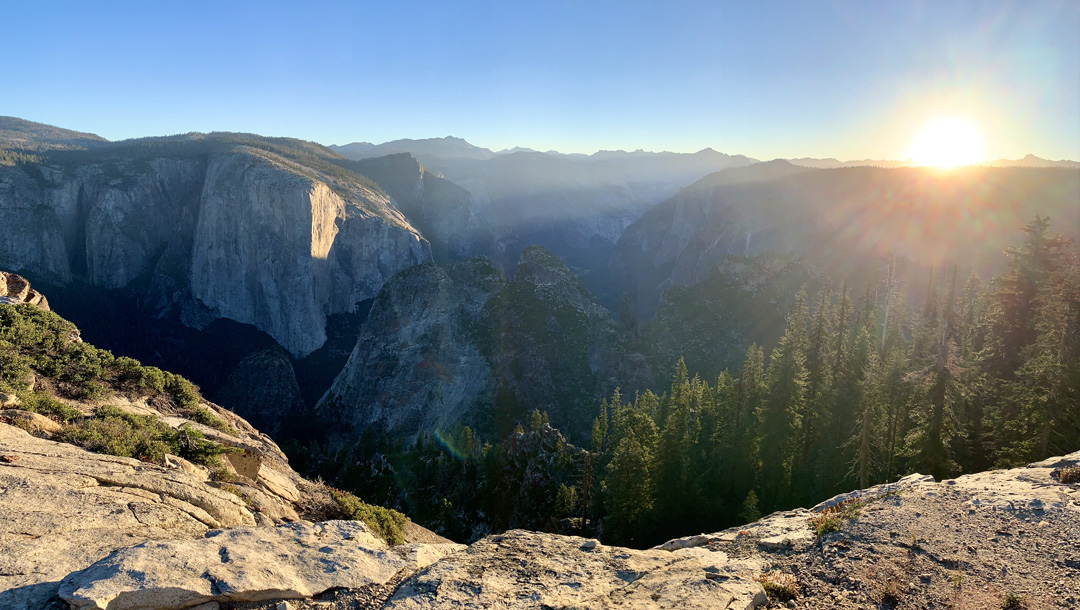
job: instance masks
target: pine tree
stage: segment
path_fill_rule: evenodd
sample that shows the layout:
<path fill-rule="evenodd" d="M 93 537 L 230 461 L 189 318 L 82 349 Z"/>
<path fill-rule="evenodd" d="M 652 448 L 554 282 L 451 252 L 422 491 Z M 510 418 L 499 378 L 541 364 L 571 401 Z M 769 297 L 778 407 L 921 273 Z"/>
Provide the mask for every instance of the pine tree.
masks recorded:
<path fill-rule="evenodd" d="M 604 501 L 607 512 L 605 527 L 606 539 L 626 544 L 630 544 L 641 538 L 640 526 L 654 504 L 654 478 L 653 467 L 658 436 L 657 428 L 647 411 L 656 397 L 647 392 L 632 405 L 622 406 L 613 413 L 610 456 L 608 460 L 604 482 Z"/>
<path fill-rule="evenodd" d="M 680 357 L 669 394 L 661 403 L 667 406 L 660 411 L 667 414 L 660 430 L 656 472 L 658 488 L 666 490 L 658 504 L 658 513 L 665 515 L 665 523 L 684 523 L 690 520 L 698 495 L 697 491 L 700 481 L 693 469 L 693 463 L 701 463 L 696 454 L 700 432 L 700 415 L 703 405 L 707 400 L 708 388 L 696 377 L 689 381 L 684 362 Z"/>
<path fill-rule="evenodd" d="M 781 504 L 787 493 L 790 482 L 791 467 L 797 448 L 794 436 L 800 425 L 800 420 L 805 404 L 807 327 L 806 294 L 800 291 L 792 311 L 789 315 L 785 333 L 772 353 L 767 373 L 768 393 L 759 410 L 760 437 L 761 453 L 762 501 L 767 508 L 775 508 Z"/>
<path fill-rule="evenodd" d="M 984 358 L 992 392 L 1000 397 L 1011 395 L 1011 399 L 998 401 L 990 407 L 990 419 L 999 452 L 996 462 L 1003 466 L 1016 465 L 1037 454 L 1042 445 L 1041 434 L 1047 433 L 1052 424 L 1041 423 L 1037 420 L 1051 420 L 1050 411 L 1035 404 L 1059 393 L 1051 387 L 1059 387 L 1054 355 L 1057 347 L 1052 345 L 1054 336 L 1069 337 L 1068 322 L 1061 322 L 1062 313 L 1053 313 L 1056 289 L 1069 274 L 1069 244 L 1058 235 L 1049 236 L 1049 219 L 1037 216 L 1024 229 L 1026 236 L 1023 245 L 1008 250 L 1009 264 L 1005 272 L 995 277 L 987 314 L 988 332 Z"/>
<path fill-rule="evenodd" d="M 913 356 L 915 365 L 921 367 L 912 373 L 916 383 L 912 415 L 914 426 L 908 433 L 906 454 L 910 457 L 909 466 L 922 472 L 927 472 L 940 480 L 949 477 L 957 471 L 957 465 L 953 459 L 952 439 L 959 432 L 953 408 L 960 372 L 954 330 L 949 322 L 953 319 L 952 289 L 945 299 L 939 299 L 932 287 L 929 293 L 935 298 L 925 306 Z"/>
<path fill-rule="evenodd" d="M 807 347 L 806 362 L 807 379 L 805 407 L 801 419 L 800 441 L 801 447 L 793 466 L 792 479 L 800 483 L 796 491 L 796 501 L 802 503 L 821 495 L 817 480 L 816 471 L 820 464 L 818 452 L 822 447 L 823 419 L 832 405 L 832 351 L 835 346 L 831 336 L 835 333 L 835 322 L 831 316 L 833 312 L 828 300 L 828 289 L 823 288 L 818 299 L 818 305 L 812 317 Z"/>

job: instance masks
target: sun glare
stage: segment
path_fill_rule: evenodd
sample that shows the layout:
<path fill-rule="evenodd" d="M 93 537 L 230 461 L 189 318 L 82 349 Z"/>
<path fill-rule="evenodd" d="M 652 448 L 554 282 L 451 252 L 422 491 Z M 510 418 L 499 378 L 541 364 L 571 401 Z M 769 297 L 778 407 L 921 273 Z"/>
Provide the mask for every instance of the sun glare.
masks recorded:
<path fill-rule="evenodd" d="M 983 143 L 978 130 L 970 121 L 955 117 L 941 117 L 927 124 L 919 133 L 913 142 L 911 156 L 919 166 L 952 167 L 977 163 L 983 160 Z"/>

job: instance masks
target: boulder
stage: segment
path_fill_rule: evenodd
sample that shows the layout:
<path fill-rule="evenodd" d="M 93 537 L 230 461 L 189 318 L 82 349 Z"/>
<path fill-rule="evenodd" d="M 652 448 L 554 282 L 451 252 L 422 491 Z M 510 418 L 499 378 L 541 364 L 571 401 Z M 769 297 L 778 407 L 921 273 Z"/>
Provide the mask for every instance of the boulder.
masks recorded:
<path fill-rule="evenodd" d="M 35 413 L 18 409 L 5 409 L 0 411 L 0 421 L 20 428 L 35 435 L 50 435 L 58 432 L 62 430 L 62 426 L 58 423 L 42 415 Z M 3 394 L 0 394 L 0 403 L 3 403 Z"/>
<path fill-rule="evenodd" d="M 82 571 L 68 576 L 60 587 L 60 597 L 77 609 L 141 610 L 168 610 L 186 608 L 208 602 L 239 602 L 307 598 L 333 588 L 358 588 L 386 583 L 404 568 L 412 572 L 462 547 L 458 545 L 414 545 L 390 548 L 358 521 L 334 521 L 315 524 L 305 522 L 270 528 L 237 528 L 210 532 L 202 539 L 166 542 L 148 542 L 120 551 Z"/>
<path fill-rule="evenodd" d="M 190 474 L 125 458 L 91 453 L 74 446 L 34 437 L 18 428 L 0 422 L 0 608 L 7 610 L 39 610 L 56 592 L 60 580 L 69 573 L 87 567 L 118 549 L 149 540 L 168 540 L 202 536 L 211 526 L 254 524 L 254 519 L 240 498 L 207 485 Z"/>
<path fill-rule="evenodd" d="M 583 538 L 514 530 L 501 535 L 490 536 L 472 545 L 465 551 L 442 559 L 403 583 L 383 607 L 387 610 L 462 608 L 608 608 L 614 606 L 641 608 L 725 608 L 748 610 L 763 606 L 767 600 L 760 585 L 749 576 L 761 569 L 757 561 L 730 561 L 726 554 L 701 550 L 697 553 L 672 553 L 655 550 L 637 550 L 593 544 Z"/>
<path fill-rule="evenodd" d="M 197 465 L 183 458 L 174 455 L 166 454 L 163 459 L 163 464 L 166 468 L 179 470 L 195 477 L 204 482 L 209 481 L 209 470 L 203 466 Z"/>
<path fill-rule="evenodd" d="M 35 290 L 31 289 L 29 281 L 21 276 L 11 273 L 0 271 L 0 303 L 14 305 L 28 303 L 47 311 L 49 307 L 47 299 Z"/>

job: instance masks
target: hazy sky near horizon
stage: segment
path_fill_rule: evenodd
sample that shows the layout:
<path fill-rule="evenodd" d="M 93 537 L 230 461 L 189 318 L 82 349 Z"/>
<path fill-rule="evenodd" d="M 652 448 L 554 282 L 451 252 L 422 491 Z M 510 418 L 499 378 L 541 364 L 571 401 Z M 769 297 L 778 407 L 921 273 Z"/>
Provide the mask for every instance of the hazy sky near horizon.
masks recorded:
<path fill-rule="evenodd" d="M 763 2 L 715 1 L 373 2 L 186 1 L 182 2 L 42 2 L 5 2 L 0 51 L 7 60 L 0 81 L 0 113 L 93 133 L 112 139 L 202 131 L 242 131 L 302 138 L 328 144 L 454 135 L 496 150 L 515 146 L 589 153 L 599 149 L 695 151 L 707 147 L 764 159 L 807 156 L 849 159 L 907 159 L 919 127 L 939 116 L 964 116 L 981 130 L 987 159 L 1035 154 L 1042 157 L 1080 159 L 1080 2 L 1075 0 L 777 1 Z"/>

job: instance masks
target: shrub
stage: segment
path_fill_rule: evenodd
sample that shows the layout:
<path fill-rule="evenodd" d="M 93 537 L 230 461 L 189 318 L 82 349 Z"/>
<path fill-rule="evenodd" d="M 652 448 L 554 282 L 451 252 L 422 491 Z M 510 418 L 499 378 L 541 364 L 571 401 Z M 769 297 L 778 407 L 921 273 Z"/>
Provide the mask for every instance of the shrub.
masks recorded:
<path fill-rule="evenodd" d="M 169 448 L 160 438 L 162 432 L 151 426 L 134 425 L 130 419 L 110 414 L 99 413 L 94 416 L 65 429 L 60 435 L 61 440 L 77 445 L 92 452 L 139 459 L 154 462 L 160 461 Z"/>
<path fill-rule="evenodd" d="M 15 351 L 15 346 L 6 341 L 0 340 L 0 382 L 9 385 L 13 388 L 25 387 L 31 370 L 30 365 L 30 360 Z"/>
<path fill-rule="evenodd" d="M 398 511 L 365 503 L 351 493 L 330 488 L 330 494 L 343 513 L 346 519 L 358 520 L 363 522 L 374 530 L 377 535 L 391 545 L 398 545 L 404 542 L 402 529 L 407 521 L 407 517 Z"/>
<path fill-rule="evenodd" d="M 175 399 L 178 406 L 184 410 L 192 410 L 198 407 L 199 403 L 199 395 L 197 387 L 184 377 L 170 373 L 164 373 L 164 391 L 170 394 Z"/>
<path fill-rule="evenodd" d="M 59 401 L 44 393 L 38 392 L 27 392 L 20 396 L 21 403 L 19 408 L 52 417 L 64 423 L 70 423 L 83 417 L 82 412 Z"/>
<path fill-rule="evenodd" d="M 1053 476 L 1057 478 L 1059 482 L 1066 484 L 1080 483 L 1080 465 L 1073 465 L 1055 469 L 1051 474 Z"/>
<path fill-rule="evenodd" d="M 207 440 L 201 432 L 185 423 L 176 430 L 170 430 L 164 434 L 164 439 L 172 450 L 178 455 L 195 463 L 203 465 L 217 470 L 222 468 L 220 456 L 226 453 L 237 452 L 241 450 Z"/>
<path fill-rule="evenodd" d="M 1027 608 L 1027 602 L 1025 597 L 1014 592 L 1007 592 L 1004 596 L 1002 601 L 1001 608 L 1004 610 L 1023 610 Z"/>
<path fill-rule="evenodd" d="M 210 410 L 201 406 L 197 406 L 186 414 L 189 419 L 217 430 L 235 436 L 236 432 L 229 425 Z"/>
<path fill-rule="evenodd" d="M 61 369 L 58 379 L 75 384 L 82 384 L 100 379 L 104 376 L 106 367 L 112 363 L 112 354 L 106 351 L 98 349 L 88 344 L 80 342 L 71 342 L 56 358 Z"/>
<path fill-rule="evenodd" d="M 139 387 L 156 392 L 165 392 L 166 373 L 159 368 L 150 366 L 152 367 L 142 367 L 142 375 L 139 381 Z"/>
<path fill-rule="evenodd" d="M 782 602 L 795 599 L 798 595 L 798 585 L 796 580 L 792 575 L 777 571 L 773 571 L 755 576 L 754 580 L 760 583 L 770 599 Z"/>
<path fill-rule="evenodd" d="M 174 430 L 153 416 L 134 414 L 112 406 L 101 406 L 96 409 L 93 416 L 65 429 L 61 434 L 61 440 L 77 445 L 93 452 L 134 458 L 152 462 L 160 462 L 165 453 L 172 453 L 196 463 L 215 469 L 221 467 L 220 455 L 238 450 L 208 440 L 188 424 Z"/>
<path fill-rule="evenodd" d="M 836 511 L 827 510 L 811 518 L 811 526 L 817 536 L 820 537 L 828 533 L 839 531 L 842 523 L 842 518 Z"/>

